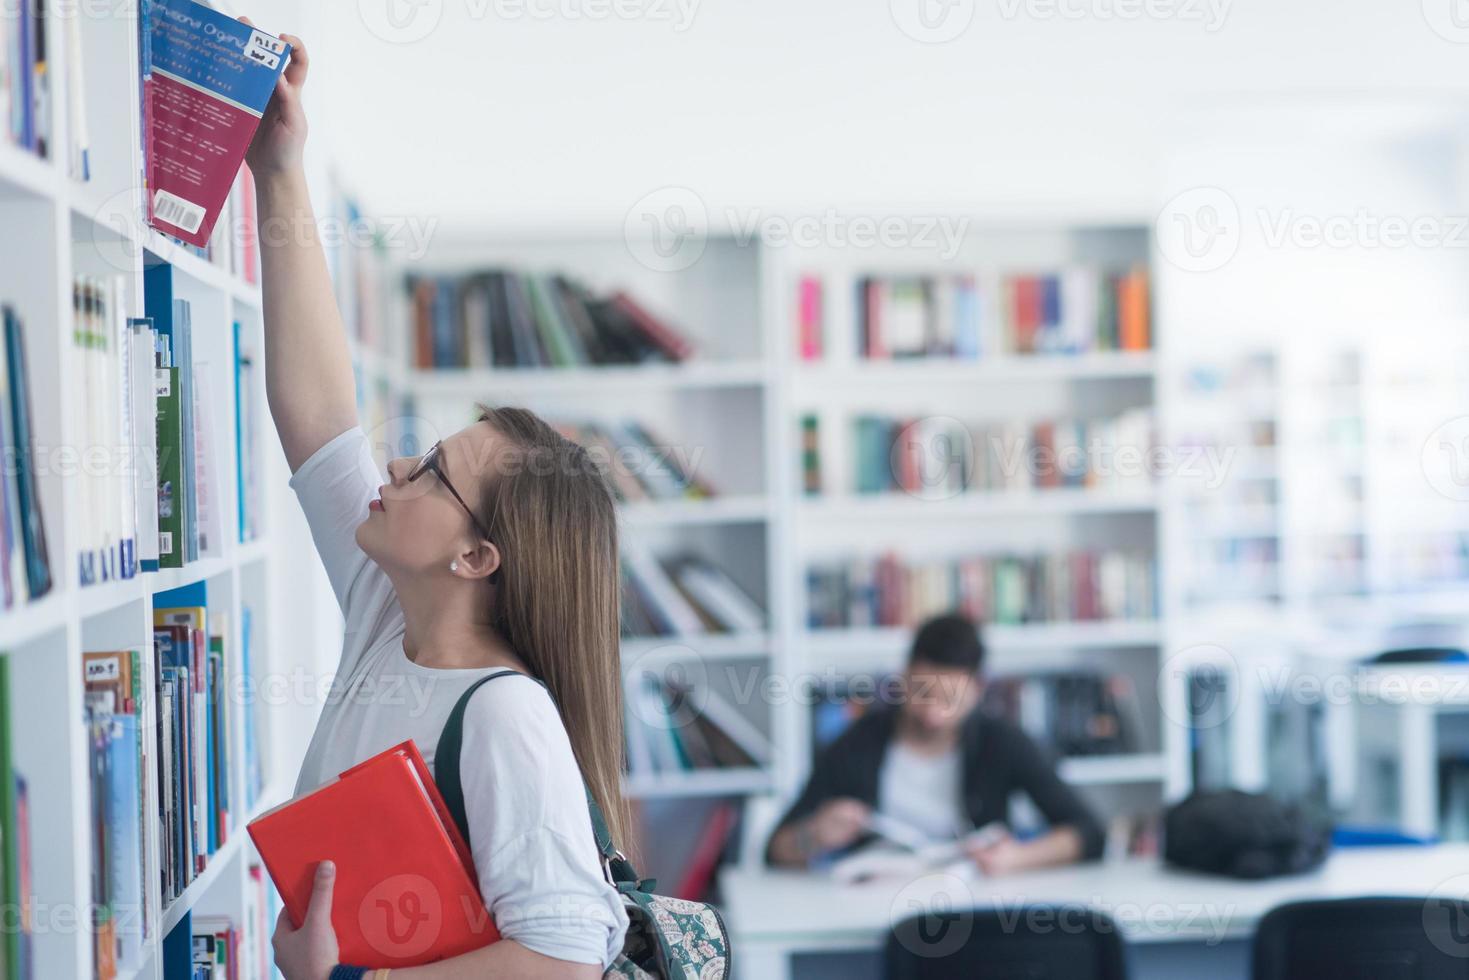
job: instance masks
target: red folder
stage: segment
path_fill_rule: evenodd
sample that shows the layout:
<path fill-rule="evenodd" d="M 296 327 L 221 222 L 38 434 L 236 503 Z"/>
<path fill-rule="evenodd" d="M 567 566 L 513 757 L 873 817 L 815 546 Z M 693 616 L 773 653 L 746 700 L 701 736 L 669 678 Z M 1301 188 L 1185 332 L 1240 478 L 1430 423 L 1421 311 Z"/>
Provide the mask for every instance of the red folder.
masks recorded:
<path fill-rule="evenodd" d="M 330 858 L 337 867 L 331 915 L 342 962 L 372 968 L 413 966 L 455 956 L 499 940 L 498 932 L 480 897 L 472 858 L 413 740 L 401 743 L 341 773 L 339 779 L 277 807 L 251 822 L 247 829 L 275 883 L 294 926 L 299 928 L 307 912 L 317 863 Z"/>

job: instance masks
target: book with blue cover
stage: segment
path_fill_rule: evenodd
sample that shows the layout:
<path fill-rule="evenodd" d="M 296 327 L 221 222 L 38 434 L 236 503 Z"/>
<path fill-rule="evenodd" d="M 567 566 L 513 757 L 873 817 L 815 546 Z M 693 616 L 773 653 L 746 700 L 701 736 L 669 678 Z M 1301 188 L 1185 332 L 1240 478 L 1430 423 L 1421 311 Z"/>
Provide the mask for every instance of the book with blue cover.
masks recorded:
<path fill-rule="evenodd" d="M 290 46 L 279 38 L 191 0 L 152 0 L 148 7 L 148 60 L 143 66 L 146 130 L 144 136 L 149 222 L 153 227 L 199 248 L 206 246 L 289 55 Z"/>

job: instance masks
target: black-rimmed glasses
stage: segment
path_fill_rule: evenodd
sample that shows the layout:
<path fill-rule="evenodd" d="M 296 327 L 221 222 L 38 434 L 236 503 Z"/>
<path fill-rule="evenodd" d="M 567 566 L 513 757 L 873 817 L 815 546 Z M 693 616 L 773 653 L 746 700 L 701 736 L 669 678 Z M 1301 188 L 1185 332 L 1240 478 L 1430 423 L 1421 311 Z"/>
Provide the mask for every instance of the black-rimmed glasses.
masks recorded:
<path fill-rule="evenodd" d="M 440 462 L 442 442 L 436 442 L 421 457 L 406 477 L 406 482 L 413 482 L 420 478 L 425 472 L 432 471 L 443 486 L 447 489 L 468 515 L 477 533 L 485 540 L 490 540 L 490 535 L 462 497 L 447 478 Z"/>

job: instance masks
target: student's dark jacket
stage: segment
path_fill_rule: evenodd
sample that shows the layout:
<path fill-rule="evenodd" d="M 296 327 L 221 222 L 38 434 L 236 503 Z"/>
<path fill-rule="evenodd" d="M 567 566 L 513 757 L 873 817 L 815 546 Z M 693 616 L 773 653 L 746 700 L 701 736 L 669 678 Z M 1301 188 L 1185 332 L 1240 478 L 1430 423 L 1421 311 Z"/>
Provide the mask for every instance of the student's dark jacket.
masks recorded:
<path fill-rule="evenodd" d="M 1008 797 L 1017 788 L 1030 796 L 1052 830 L 1069 825 L 1081 835 L 1084 859 L 1100 857 L 1105 839 L 1098 821 L 1074 791 L 1062 781 L 1036 744 L 1018 726 L 976 710 L 966 720 L 961 731 L 961 793 L 964 810 L 977 829 L 995 820 L 1008 824 Z M 810 778 L 799 797 L 782 818 L 777 831 L 814 813 L 825 801 L 841 797 L 855 798 L 875 808 L 878 803 L 879 777 L 885 754 L 893 737 L 899 712 L 894 706 L 880 706 L 864 715 L 816 758 Z M 770 861 L 768 842 L 765 858 Z"/>

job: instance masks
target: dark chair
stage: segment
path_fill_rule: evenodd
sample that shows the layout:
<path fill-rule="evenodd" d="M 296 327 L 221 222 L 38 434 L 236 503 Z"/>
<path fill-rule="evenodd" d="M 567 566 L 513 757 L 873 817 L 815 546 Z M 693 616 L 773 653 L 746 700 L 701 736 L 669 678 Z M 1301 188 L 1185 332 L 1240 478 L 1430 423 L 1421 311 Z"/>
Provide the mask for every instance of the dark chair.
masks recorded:
<path fill-rule="evenodd" d="M 1469 978 L 1469 902 L 1431 898 L 1364 898 L 1293 903 L 1274 908 L 1259 923 L 1254 937 L 1252 980 L 1444 980 Z"/>
<path fill-rule="evenodd" d="M 1099 912 L 1080 906 L 1017 906 L 1008 908 L 961 908 L 923 913 L 896 923 L 888 939 L 885 952 L 885 977 L 892 980 L 1126 980 L 1124 946 L 1114 921 Z"/>

